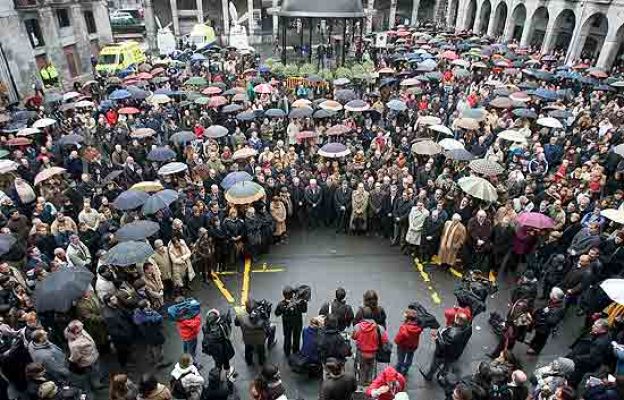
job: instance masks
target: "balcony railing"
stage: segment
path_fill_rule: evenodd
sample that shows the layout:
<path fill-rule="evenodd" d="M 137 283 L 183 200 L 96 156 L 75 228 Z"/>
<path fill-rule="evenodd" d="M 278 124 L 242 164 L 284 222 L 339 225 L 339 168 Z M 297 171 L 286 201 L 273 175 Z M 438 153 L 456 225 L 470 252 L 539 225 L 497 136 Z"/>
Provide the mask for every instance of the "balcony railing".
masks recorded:
<path fill-rule="evenodd" d="M 15 9 L 22 9 L 35 8 L 39 6 L 41 2 L 40 0 L 13 0 Z"/>

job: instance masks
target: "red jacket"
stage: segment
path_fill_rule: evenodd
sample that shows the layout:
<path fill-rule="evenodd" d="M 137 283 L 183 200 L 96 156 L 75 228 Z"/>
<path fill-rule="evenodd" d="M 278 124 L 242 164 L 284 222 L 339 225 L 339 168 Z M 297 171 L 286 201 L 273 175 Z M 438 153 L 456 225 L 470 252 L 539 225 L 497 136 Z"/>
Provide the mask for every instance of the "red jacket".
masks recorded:
<path fill-rule="evenodd" d="M 366 355 L 376 354 L 379 346 L 378 334 L 377 327 L 381 335 L 381 342 L 384 343 L 388 342 L 388 337 L 383 327 L 378 325 L 373 320 L 363 320 L 356 325 L 352 336 L 356 343 L 357 349 Z"/>
<path fill-rule="evenodd" d="M 403 323 L 400 327 L 398 332 L 395 337 L 394 341 L 397 346 L 408 351 L 413 351 L 418 348 L 420 335 L 423 329 L 414 321 L 409 321 Z"/>
<path fill-rule="evenodd" d="M 386 385 L 391 389 L 388 392 L 380 394 L 376 399 L 383 400 L 393 400 L 396 394 L 405 390 L 405 378 L 391 366 L 389 366 L 380 373 L 368 387 L 366 390 L 366 395 L 372 398 L 372 391 Z"/>
<path fill-rule="evenodd" d="M 178 331 L 180 337 L 182 341 L 189 341 L 196 338 L 200 332 L 202 323 L 201 318 L 201 314 L 197 314 L 195 317 L 188 319 L 181 319 L 176 321 L 176 327 Z"/>

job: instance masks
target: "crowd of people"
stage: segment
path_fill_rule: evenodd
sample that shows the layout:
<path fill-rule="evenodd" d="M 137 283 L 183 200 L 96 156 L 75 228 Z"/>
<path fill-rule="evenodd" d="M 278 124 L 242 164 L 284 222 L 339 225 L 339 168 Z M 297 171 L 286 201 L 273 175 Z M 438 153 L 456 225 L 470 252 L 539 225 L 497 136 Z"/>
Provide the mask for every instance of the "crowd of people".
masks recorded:
<path fill-rule="evenodd" d="M 274 315 L 283 319 L 283 351 L 294 369 L 321 379 L 320 399 L 350 399 L 357 391 L 381 400 L 405 398 L 406 382 L 416 377 L 410 369 L 423 330 L 431 329 L 436 349 L 423 378 L 440 382 L 451 399 L 617 399 L 624 394 L 624 338 L 621 276 L 624 251 L 622 100 L 618 90 L 624 83 L 581 60 L 566 68 L 554 57 L 464 34 L 428 34 L 402 28 L 389 33 L 390 45 L 384 49 L 358 44 L 369 70 L 362 76 L 327 81 L 316 74 L 289 80 L 230 48 L 192 56 L 186 63 L 153 59 L 126 77 L 106 77 L 76 85 L 76 91 L 59 94 L 46 88 L 0 114 L 0 179 L 5 189 L 0 200 L 0 334 L 3 392 L 8 398 L 49 399 L 91 396 L 105 384 L 100 368 L 100 353 L 115 353 L 120 370 L 110 377 L 110 399 L 227 399 L 234 389 L 232 323 L 241 328 L 247 365 L 257 360 L 262 369 L 246 397 L 271 400 L 287 396 L 276 365 L 266 362 L 265 351 L 276 343 L 271 302 L 248 299 L 245 310 L 234 317 L 213 308 L 204 315 L 189 286 L 197 278 L 210 283 L 214 272 L 240 269 L 245 256 L 255 259 L 287 240 L 290 230 L 330 228 L 341 233 L 382 237 L 422 265 L 464 273 L 456 304 L 446 309 L 441 324 L 417 302 L 405 307 L 401 327 L 389 327 L 375 290 L 367 291 L 357 312 L 346 304 L 344 288 L 305 325 L 308 297 L 305 289 L 286 287 Z M 487 297 L 499 287 L 499 271 L 514 282 L 507 315 L 492 314 L 489 321 L 501 340 L 473 376 L 456 377 L 452 368 L 471 338 L 473 318 L 487 309 Z M 570 352 L 533 371 L 523 370 L 516 356 L 522 341 L 529 356 L 539 355 L 564 319 L 585 316 Z M 172 369 L 170 382 L 158 382 L 153 371 L 167 367 L 162 351 L 165 319 L 174 320 L 184 353 Z M 128 375 L 139 349 L 145 348 L 151 367 L 135 385 Z M 215 364 L 205 380 L 196 359 L 200 351 L 213 357 Z M 355 376 L 346 364 L 355 359 Z"/>

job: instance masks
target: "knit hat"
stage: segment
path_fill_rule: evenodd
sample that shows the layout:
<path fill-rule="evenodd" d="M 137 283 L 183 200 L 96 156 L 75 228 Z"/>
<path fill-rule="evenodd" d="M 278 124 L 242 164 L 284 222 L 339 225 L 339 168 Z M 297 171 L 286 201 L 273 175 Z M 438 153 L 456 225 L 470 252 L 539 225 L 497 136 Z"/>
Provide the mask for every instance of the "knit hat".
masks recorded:
<path fill-rule="evenodd" d="M 573 360 L 563 357 L 559 357 L 552 362 L 552 367 L 559 372 L 564 374 L 564 375 L 568 376 L 574 371 L 575 367 Z"/>
<path fill-rule="evenodd" d="M 40 385 L 38 392 L 38 395 L 40 399 L 50 399 L 54 398 L 57 394 L 58 393 L 58 389 L 55 383 L 51 381 L 46 381 Z"/>

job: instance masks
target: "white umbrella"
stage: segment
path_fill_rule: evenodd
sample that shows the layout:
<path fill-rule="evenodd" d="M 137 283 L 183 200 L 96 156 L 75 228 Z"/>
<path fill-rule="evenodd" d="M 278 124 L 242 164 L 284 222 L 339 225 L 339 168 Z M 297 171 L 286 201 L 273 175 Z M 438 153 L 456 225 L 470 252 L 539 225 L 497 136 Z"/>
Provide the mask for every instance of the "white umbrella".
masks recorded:
<path fill-rule="evenodd" d="M 180 162 L 172 162 L 167 164 L 166 164 L 159 169 L 158 172 L 159 175 L 169 175 L 181 172 L 186 171 L 188 168 L 187 164 Z"/>
<path fill-rule="evenodd" d="M 428 128 L 432 130 L 443 134 L 449 136 L 453 136 L 453 131 L 449 128 L 443 125 L 437 124 L 432 124 L 434 125 L 429 125 Z"/>
<path fill-rule="evenodd" d="M 30 127 L 31 128 L 27 127 L 18 131 L 17 136 L 28 136 L 36 134 L 40 132 L 40 130 L 39 129 Z"/>
<path fill-rule="evenodd" d="M 82 96 L 83 95 L 79 93 L 74 91 L 72 91 L 64 94 L 62 98 L 63 102 L 67 102 L 68 101 Z"/>
<path fill-rule="evenodd" d="M 544 118 L 539 118 L 536 122 L 538 125 L 550 128 L 559 129 L 563 129 L 563 126 L 559 120 L 555 118 L 551 117 L 542 117 Z"/>
<path fill-rule="evenodd" d="M 460 59 L 456 59 L 451 62 L 452 65 L 460 66 L 465 68 L 469 68 L 470 66 L 470 62 L 466 60 Z"/>
<path fill-rule="evenodd" d="M 11 172 L 17 170 L 18 166 L 19 165 L 15 162 L 11 160 L 0 160 L 0 174 L 3 174 Z"/>
<path fill-rule="evenodd" d="M 417 125 L 438 125 L 441 123 L 441 119 L 437 117 L 433 116 L 421 116 L 423 117 L 419 117 L 417 121 Z"/>
<path fill-rule="evenodd" d="M 485 179 L 479 177 L 473 176 L 461 178 L 458 180 L 458 184 L 463 191 L 468 194 L 474 197 L 478 198 L 487 202 L 492 202 L 496 201 L 498 197 L 497 194 L 496 189 L 490 182 Z"/>
<path fill-rule="evenodd" d="M 614 147 L 613 150 L 615 153 L 623 157 L 624 157 L 624 143 L 622 144 L 620 144 Z"/>
<path fill-rule="evenodd" d="M 460 142 L 457 140 L 450 138 L 444 138 L 437 143 L 446 150 L 463 149 L 464 149 L 464 145 Z"/>
<path fill-rule="evenodd" d="M 614 209 L 603 209 L 600 214 L 604 217 L 612 221 L 620 224 L 624 224 L 624 210 Z"/>
<path fill-rule="evenodd" d="M 95 104 L 91 101 L 86 100 L 82 100 L 75 103 L 74 104 L 75 107 L 78 108 L 93 107 L 94 105 Z"/>
<path fill-rule="evenodd" d="M 610 299 L 615 302 L 619 304 L 624 304 L 624 279 L 607 279 L 600 284 L 600 286 Z"/>
<path fill-rule="evenodd" d="M 525 135 L 519 131 L 511 129 L 509 129 L 499 133 L 497 136 L 502 139 L 514 142 L 525 144 L 527 143 L 527 139 Z"/>
<path fill-rule="evenodd" d="M 147 100 L 153 104 L 165 104 L 171 101 L 170 97 L 164 94 L 154 94 Z"/>
<path fill-rule="evenodd" d="M 49 118 L 43 118 L 38 120 L 33 123 L 32 127 L 35 128 L 39 129 L 48 127 L 53 125 L 57 122 L 55 119 Z"/>

